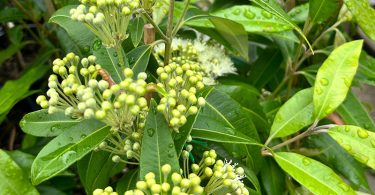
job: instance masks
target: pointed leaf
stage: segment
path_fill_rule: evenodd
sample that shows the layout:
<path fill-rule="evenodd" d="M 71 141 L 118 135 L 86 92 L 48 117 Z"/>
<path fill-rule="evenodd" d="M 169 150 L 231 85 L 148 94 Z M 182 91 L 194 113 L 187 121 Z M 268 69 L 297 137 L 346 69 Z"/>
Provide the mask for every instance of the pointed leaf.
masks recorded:
<path fill-rule="evenodd" d="M 345 124 L 358 126 L 374 132 L 375 130 L 375 124 L 372 118 L 369 114 L 367 110 L 364 106 L 359 100 L 354 93 L 350 92 L 349 92 L 344 102 L 337 110 L 337 112 L 341 117 L 345 123 Z"/>
<path fill-rule="evenodd" d="M 113 48 L 107 48 L 103 46 L 100 47 L 100 48 L 96 50 L 94 49 L 93 53 L 97 58 L 97 59 L 96 63 L 100 64 L 111 76 L 113 80 L 117 83 L 119 83 L 124 78 L 122 70 L 123 67 L 120 65 L 119 61 L 119 57 L 115 49 Z M 123 50 L 121 49 L 122 53 L 123 51 L 123 56 L 125 56 Z M 125 66 L 129 66 L 126 63 Z M 126 61 L 127 62 L 125 58 L 124 61 Z"/>
<path fill-rule="evenodd" d="M 325 165 L 317 161 L 304 156 L 299 154 L 287 152 L 278 152 L 274 154 L 274 156 L 276 161 L 283 170 L 314 194 L 320 195 L 333 194 L 344 194 L 348 195 L 351 194 L 355 195 L 355 192 L 338 176 L 335 172 Z"/>
<path fill-rule="evenodd" d="M 93 151 L 84 157 L 84 158 L 77 162 L 77 167 L 81 182 L 85 188 L 86 194 L 91 194 L 95 189 L 99 188 L 103 189 L 108 186 L 110 179 L 114 172 L 119 173 L 123 169 L 124 165 L 123 163 L 114 163 L 112 160 L 112 154 L 104 151 Z"/>
<path fill-rule="evenodd" d="M 292 19 L 294 22 L 299 23 L 305 23 L 307 20 L 309 13 L 309 3 L 304 3 L 306 4 L 299 5 L 295 7 L 291 10 L 288 13 L 288 14 Z"/>
<path fill-rule="evenodd" d="M 143 36 L 143 28 L 145 23 L 142 17 L 136 17 L 136 18 L 132 20 L 129 26 L 129 30 L 132 42 L 135 48 L 136 47 L 139 45 L 139 44 Z"/>
<path fill-rule="evenodd" d="M 131 67 L 135 75 L 136 75 L 141 72 L 144 72 L 146 69 L 147 68 L 150 57 L 151 52 L 152 50 L 152 46 L 150 45 L 143 45 L 141 46 L 136 48 L 132 50 L 127 54 L 127 58 L 129 59 L 130 69 Z"/>
<path fill-rule="evenodd" d="M 290 135 L 311 124 L 314 122 L 313 113 L 313 88 L 309 88 L 300 91 L 291 98 L 280 108 L 275 117 L 275 119 L 272 125 L 270 135 L 268 139 L 279 137 L 284 137 Z"/>
<path fill-rule="evenodd" d="M 346 43 L 335 49 L 324 62 L 320 68 L 319 68 L 314 86 L 314 95 L 313 99 L 314 105 L 314 118 L 320 119 L 326 116 L 331 113 L 344 101 L 352 82 L 354 76 L 358 67 L 358 62 L 362 46 L 363 41 L 361 40 Z"/>
<path fill-rule="evenodd" d="M 124 194 L 126 191 L 135 189 L 136 188 L 136 184 L 139 178 L 138 179 L 139 173 L 139 169 L 137 168 L 135 169 L 133 169 L 125 173 L 124 174 L 118 181 L 116 185 L 116 192 L 118 192 L 118 194 Z"/>
<path fill-rule="evenodd" d="M 344 126 L 337 126 L 329 129 L 328 134 L 340 145 L 350 154 L 357 160 L 375 170 L 375 133 L 371 132 L 359 127 L 355 126 L 346 125 Z"/>
<path fill-rule="evenodd" d="M 1 178 L 0 187 L 0 194 L 25 195 L 25 194 L 30 195 L 37 195 L 39 194 L 37 190 L 36 190 L 34 186 L 32 186 L 26 174 L 24 174 L 22 170 L 12 159 L 5 151 L 1 150 L 0 151 L 0 180 Z"/>
<path fill-rule="evenodd" d="M 20 122 L 20 126 L 23 131 L 28 134 L 36 136 L 47 137 L 55 136 L 59 135 L 66 130 L 67 130 L 80 123 L 85 123 L 85 121 L 72 119 L 61 112 L 52 114 L 48 114 L 48 110 L 44 109 L 38 111 L 32 112 L 25 115 Z"/>
<path fill-rule="evenodd" d="M 40 151 L 35 160 L 32 166 L 31 175 L 33 184 L 38 184 L 53 177 L 54 176 L 63 171 L 78 160 L 82 158 L 99 144 L 106 138 L 109 133 L 110 128 L 95 120 L 91 120 L 91 123 L 82 123 L 77 125 L 76 127 L 81 127 L 78 129 L 73 129 L 65 131 L 57 137 L 51 141 Z"/>
<path fill-rule="evenodd" d="M 180 168 L 179 163 L 171 133 L 172 130 L 168 125 L 167 121 L 162 113 L 157 112 L 156 107 L 156 102 L 152 99 L 151 107 L 146 120 L 142 142 L 142 152 L 140 158 L 140 179 L 144 179 L 145 175 L 150 172 L 154 172 L 156 182 L 159 183 L 163 181 L 161 167 L 166 164 L 170 164 L 172 167 L 172 172 L 179 172 Z"/>
<path fill-rule="evenodd" d="M 342 5 L 342 0 L 310 0 L 309 3 L 309 18 L 311 23 L 314 24 L 321 24 L 332 18 L 337 17 L 338 12 L 339 12 Z"/>
<path fill-rule="evenodd" d="M 375 18 L 375 11 L 370 5 L 368 0 L 344 0 L 345 3 L 348 8 L 353 15 L 357 22 L 361 28 L 369 37 L 370 38 L 375 41 L 375 30 L 374 32 L 375 26 L 375 20 L 372 19 Z"/>

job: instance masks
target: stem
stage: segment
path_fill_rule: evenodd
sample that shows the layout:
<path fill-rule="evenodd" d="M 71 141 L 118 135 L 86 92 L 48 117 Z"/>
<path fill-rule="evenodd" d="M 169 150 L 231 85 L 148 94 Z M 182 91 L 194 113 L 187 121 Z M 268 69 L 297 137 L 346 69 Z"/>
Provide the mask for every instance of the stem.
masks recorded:
<path fill-rule="evenodd" d="M 117 43 L 115 48 L 116 48 L 117 55 L 119 60 L 120 65 L 123 67 L 125 67 L 125 64 L 123 52 L 122 48 L 121 43 Z"/>
<path fill-rule="evenodd" d="M 166 34 L 167 38 L 165 46 L 164 64 L 165 65 L 167 65 L 169 62 L 170 57 L 171 53 L 172 34 L 173 28 L 173 23 L 174 5 L 175 0 L 170 0 L 169 11 L 168 17 L 167 30 Z"/>
<path fill-rule="evenodd" d="M 141 12 L 144 17 L 145 15 L 145 17 L 150 24 L 154 26 L 154 27 L 162 37 L 165 40 L 169 39 L 168 38 L 159 27 L 153 20 L 150 15 L 146 12 Z"/>
<path fill-rule="evenodd" d="M 281 143 L 272 147 L 271 149 L 274 150 L 276 150 L 296 141 L 300 140 L 308 136 L 315 131 L 315 128 L 318 122 L 318 120 L 316 120 L 306 131 L 296 136 Z"/>
<path fill-rule="evenodd" d="M 190 1 L 191 0 L 186 0 L 185 2 L 184 9 L 181 16 L 180 17 L 177 23 L 172 32 L 173 37 L 178 31 L 181 27 L 182 22 L 183 24 L 183 19 L 184 19 L 189 7 Z"/>

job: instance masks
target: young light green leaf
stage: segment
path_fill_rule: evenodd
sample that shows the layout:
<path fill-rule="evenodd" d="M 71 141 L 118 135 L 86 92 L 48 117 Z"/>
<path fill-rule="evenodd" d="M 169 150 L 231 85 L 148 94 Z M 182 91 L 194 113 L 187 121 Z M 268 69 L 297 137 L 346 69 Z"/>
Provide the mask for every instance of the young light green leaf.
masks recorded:
<path fill-rule="evenodd" d="M 369 5 L 369 1 L 367 0 L 344 0 L 345 3 L 348 8 L 353 15 L 359 25 L 364 32 L 373 40 L 375 40 L 375 30 L 374 32 L 375 26 L 375 20 L 372 19 L 375 18 L 375 10 Z"/>
<path fill-rule="evenodd" d="M 300 35 L 306 42 L 311 50 L 313 50 L 311 46 L 311 45 L 306 37 L 303 33 L 301 29 L 295 24 L 294 23 L 291 18 L 280 6 L 275 0 L 252 0 L 253 2 L 257 4 L 261 7 L 266 11 L 270 13 L 276 17 L 282 20 L 286 23 L 290 25 L 293 29 L 297 31 Z"/>
<path fill-rule="evenodd" d="M 288 14 L 292 19 L 294 22 L 299 23 L 305 23 L 307 20 L 309 13 L 309 3 L 304 3 L 306 4 L 299 5 L 295 7 L 291 10 L 288 13 Z"/>
<path fill-rule="evenodd" d="M 72 128 L 76 125 L 85 121 L 72 119 L 64 114 L 65 113 L 60 113 L 48 114 L 48 110 L 44 109 L 38 111 L 32 112 L 25 115 L 20 122 L 20 126 L 23 131 L 28 134 L 36 136 L 47 137 L 55 136 L 59 135 L 63 132 Z"/>
<path fill-rule="evenodd" d="M 121 163 L 114 163 L 112 160 L 112 154 L 104 151 L 93 151 L 77 162 L 77 167 L 79 175 L 81 182 L 85 188 L 86 194 L 91 194 L 95 189 L 99 188 L 103 189 L 108 186 L 111 177 L 115 173 L 119 173 L 124 168 L 125 164 Z"/>
<path fill-rule="evenodd" d="M 308 142 L 310 146 L 315 148 L 321 151 L 317 158 L 323 163 L 335 169 L 339 173 L 345 177 L 352 185 L 353 189 L 357 190 L 360 188 L 366 189 L 370 189 L 365 173 L 364 167 L 350 155 L 327 134 L 319 134 L 315 136 L 310 136 Z"/>
<path fill-rule="evenodd" d="M 331 18 L 337 17 L 337 15 L 339 12 L 342 5 L 342 0 L 310 0 L 309 3 L 309 21 L 313 24 L 321 24 L 325 22 Z"/>
<path fill-rule="evenodd" d="M 99 47 L 95 44 L 96 37 L 83 23 L 75 21 L 72 20 L 70 16 L 70 10 L 77 7 L 76 5 L 68 5 L 56 11 L 53 16 L 49 19 L 49 22 L 52 22 L 57 24 L 61 27 L 66 30 L 69 35 L 75 42 L 75 43 L 83 49 L 87 48 L 89 51 L 92 46 L 94 50 L 96 46 L 97 47 Z"/>
<path fill-rule="evenodd" d="M 129 30 L 132 42 L 135 48 L 136 47 L 139 45 L 139 44 L 143 36 L 143 28 L 145 23 L 143 18 L 141 17 L 137 17 L 131 21 L 129 28 Z"/>
<path fill-rule="evenodd" d="M 108 136 L 110 128 L 95 120 L 91 120 L 91 123 L 81 123 L 74 127 L 81 127 L 79 128 L 65 131 L 57 137 L 51 141 L 40 151 L 35 160 L 32 166 L 31 175 L 33 184 L 38 184 L 53 177 L 67 168 L 78 160 L 82 158 L 104 140 Z"/>
<path fill-rule="evenodd" d="M 150 172 L 154 172 L 156 182 L 163 182 L 161 167 L 166 164 L 170 164 L 172 168 L 172 172 L 179 172 L 180 169 L 177 155 L 173 140 L 170 132 L 174 130 L 168 127 L 169 126 L 163 114 L 156 111 L 157 103 L 152 99 L 151 107 L 146 120 L 142 142 L 142 152 L 140 158 L 140 179 L 144 179 L 145 175 Z"/>
<path fill-rule="evenodd" d="M 0 151 L 0 180 L 1 178 L 0 187 L 0 194 L 25 195 L 25 194 L 30 195 L 37 195 L 39 194 L 35 187 L 31 185 L 31 184 L 26 174 L 24 174 L 22 170 L 12 159 L 5 151 L 1 150 Z"/>
<path fill-rule="evenodd" d="M 313 113 L 314 108 L 313 107 L 313 88 L 309 88 L 300 91 L 287 101 L 279 110 L 276 115 L 273 123 L 271 129 L 270 135 L 268 139 L 269 141 L 273 138 L 280 137 L 284 137 L 292 134 L 296 132 L 304 127 L 313 123 L 314 122 Z"/>
<path fill-rule="evenodd" d="M 340 145 L 350 154 L 357 160 L 375 170 L 375 133 L 366 130 L 362 128 L 355 126 L 345 125 L 343 126 L 337 126 L 329 129 L 328 134 Z"/>
<path fill-rule="evenodd" d="M 276 161 L 282 169 L 311 192 L 318 195 L 335 194 L 344 194 L 349 195 L 351 194 L 356 195 L 352 188 L 348 185 L 331 169 L 325 165 L 317 161 L 302 155 L 296 153 L 284 152 L 278 152 L 273 154 Z"/>
<path fill-rule="evenodd" d="M 374 132 L 375 130 L 375 124 L 372 118 L 369 114 L 367 110 L 364 106 L 359 100 L 354 93 L 350 92 L 349 92 L 344 102 L 337 110 L 337 112 L 341 117 L 345 123 L 345 124 L 358 126 Z"/>
<path fill-rule="evenodd" d="M 116 192 L 118 192 L 120 194 L 124 194 L 126 191 L 135 189 L 136 187 L 136 183 L 139 179 L 139 168 L 134 168 L 136 169 L 132 169 L 129 171 L 124 173 L 123 175 L 118 181 L 116 185 Z"/>
<path fill-rule="evenodd" d="M 145 71 L 148 65 L 152 49 L 152 46 L 150 45 L 143 45 L 141 46 L 136 48 L 132 50 L 127 54 L 127 58 L 129 59 L 130 69 L 131 67 L 133 71 L 135 76 L 139 73 Z"/>
<path fill-rule="evenodd" d="M 122 65 L 120 65 L 118 57 L 119 58 L 120 57 L 114 48 L 107 48 L 103 46 L 96 50 L 94 48 L 93 53 L 97 58 L 97 59 L 96 63 L 100 64 L 110 75 L 115 82 L 118 83 L 124 78 L 122 70 Z M 123 60 L 126 62 L 125 66 L 128 67 L 127 60 L 125 59 Z M 121 47 L 121 52 L 123 52 L 122 56 L 126 56 L 125 55 L 122 48 Z"/>
<path fill-rule="evenodd" d="M 357 40 L 342 45 L 334 50 L 324 62 L 320 68 L 319 68 L 314 86 L 314 94 L 313 98 L 314 108 L 314 116 L 316 119 L 320 119 L 326 116 L 331 113 L 344 101 L 352 82 L 354 76 L 358 67 L 358 62 L 362 46 L 363 40 Z"/>

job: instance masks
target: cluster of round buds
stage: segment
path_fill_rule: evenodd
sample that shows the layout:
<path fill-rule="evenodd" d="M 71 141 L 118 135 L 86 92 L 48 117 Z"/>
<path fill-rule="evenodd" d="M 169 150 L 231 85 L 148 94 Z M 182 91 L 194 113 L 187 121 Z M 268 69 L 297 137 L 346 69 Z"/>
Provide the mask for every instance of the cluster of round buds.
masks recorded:
<path fill-rule="evenodd" d="M 104 46 L 109 47 L 115 47 L 121 45 L 121 42 L 127 38 L 126 31 L 132 14 L 136 12 L 134 11 L 139 8 L 140 4 L 139 0 L 80 0 L 81 4 L 76 8 L 70 10 L 70 15 L 73 20 L 82 22 L 88 26 L 90 30 L 100 38 Z"/>
<path fill-rule="evenodd" d="M 162 177 L 162 181 L 156 181 L 155 174 L 151 172 L 145 175 L 144 180 L 138 181 L 136 184 L 136 189 L 125 192 L 125 195 L 161 194 L 183 195 L 194 194 L 235 194 L 248 195 L 249 193 L 241 180 L 244 178 L 244 169 L 231 164 L 231 162 L 224 162 L 221 160 L 216 160 L 217 155 L 214 150 L 204 152 L 203 158 L 199 164 L 192 164 L 191 168 L 191 172 L 187 171 L 187 173 L 176 173 L 178 172 L 171 173 L 171 167 L 168 163 L 161 167 Z"/>
<path fill-rule="evenodd" d="M 192 42 L 186 40 L 180 39 L 173 39 L 171 47 L 171 56 L 172 56 L 169 63 L 174 62 L 178 64 L 193 63 L 197 63 L 198 61 L 197 60 L 198 54 L 196 49 L 192 43 Z M 158 45 L 154 48 L 154 54 L 157 61 L 160 66 L 164 66 L 164 60 L 165 50 L 165 46 L 163 43 Z"/>
<path fill-rule="evenodd" d="M 168 65 L 163 67 L 159 67 L 157 71 L 159 82 L 157 85 L 158 90 L 162 96 L 159 104 L 157 107 L 158 111 L 164 114 L 171 127 L 176 131 L 187 122 L 187 117 L 190 115 L 194 115 L 198 113 L 198 108 L 205 105 L 205 100 L 203 97 L 199 97 L 200 91 L 205 87 L 202 81 L 203 73 L 198 64 L 192 64 L 186 63 L 182 65 L 175 63 L 171 63 Z"/>
<path fill-rule="evenodd" d="M 53 61 L 53 67 L 52 69 L 55 74 L 52 74 L 49 78 L 48 82 L 49 90 L 47 91 L 48 101 L 45 95 L 39 96 L 36 101 L 42 108 L 48 108 L 49 113 L 61 112 L 65 112 L 69 116 L 73 118 L 80 118 L 86 115 L 85 113 L 86 109 L 82 109 L 80 106 L 80 101 L 77 94 L 83 89 L 86 88 L 87 81 L 93 78 L 96 78 L 98 74 L 98 71 L 101 67 L 95 64 L 96 58 L 95 56 L 90 56 L 81 60 L 78 56 L 72 53 L 68 53 L 63 59 L 57 59 Z M 82 62 L 80 67 L 79 62 Z"/>
<path fill-rule="evenodd" d="M 94 190 L 93 195 L 118 195 L 118 193 L 116 192 L 114 192 L 113 188 L 109 186 L 104 189 L 98 189 Z"/>

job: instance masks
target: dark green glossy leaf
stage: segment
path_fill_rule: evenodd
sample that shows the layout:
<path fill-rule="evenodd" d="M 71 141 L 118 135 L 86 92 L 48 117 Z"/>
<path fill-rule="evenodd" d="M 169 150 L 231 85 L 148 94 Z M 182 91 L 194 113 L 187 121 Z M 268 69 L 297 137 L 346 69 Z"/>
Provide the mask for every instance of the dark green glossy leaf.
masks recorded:
<path fill-rule="evenodd" d="M 0 23 L 8 22 L 13 21 L 17 21 L 23 19 L 24 15 L 18 8 L 14 7 L 5 7 L 0 10 Z"/>
<path fill-rule="evenodd" d="M 78 160 L 82 158 L 93 149 L 106 138 L 109 133 L 110 128 L 95 120 L 91 120 L 91 123 L 82 123 L 77 125 L 78 129 L 73 129 L 65 131 L 57 137 L 51 141 L 40 151 L 35 160 L 32 166 L 31 175 L 33 184 L 38 184 L 53 177 L 54 176 L 63 171 Z"/>
<path fill-rule="evenodd" d="M 304 3 L 306 4 L 299 5 L 295 7 L 291 10 L 288 13 L 288 14 L 292 19 L 294 22 L 299 23 L 305 23 L 307 20 L 309 13 L 309 3 Z"/>
<path fill-rule="evenodd" d="M 103 189 L 108 186 L 110 178 L 113 174 L 113 172 L 120 172 L 124 166 L 124 164 L 118 163 L 114 163 L 112 160 L 112 154 L 102 151 L 93 151 L 84 157 L 84 158 L 77 162 L 77 166 L 80 179 L 84 187 L 87 194 L 91 194 L 95 189 L 99 188 Z"/>
<path fill-rule="evenodd" d="M 145 72 L 146 68 L 147 68 L 150 57 L 151 52 L 152 50 L 152 46 L 150 45 L 144 45 L 131 50 L 127 55 L 128 60 L 129 58 L 130 69 L 131 67 L 135 75 L 136 75 L 141 72 Z"/>
<path fill-rule="evenodd" d="M 346 5 L 353 15 L 359 25 L 364 32 L 373 40 L 375 40 L 375 33 L 374 28 L 375 30 L 375 20 L 372 19 L 375 18 L 375 10 L 369 5 L 369 1 L 367 0 L 344 0 L 344 1 Z"/>
<path fill-rule="evenodd" d="M 302 129 L 302 128 L 311 124 L 314 122 L 313 113 L 313 88 L 309 88 L 300 91 L 291 98 L 280 108 L 275 117 L 275 119 L 272 125 L 270 135 L 268 139 L 270 140 L 277 137 L 284 137 L 292 134 Z"/>
<path fill-rule="evenodd" d="M 7 114 L 14 105 L 19 101 L 35 92 L 36 91 L 30 92 L 29 90 L 30 86 L 47 72 L 48 66 L 44 65 L 45 61 L 47 61 L 51 55 L 55 51 L 50 50 L 41 52 L 45 52 L 41 54 L 30 64 L 28 69 L 23 73 L 19 79 L 15 80 L 7 81 L 4 85 L 0 90 L 0 122 L 5 118 Z"/>
<path fill-rule="evenodd" d="M 64 29 L 75 42 L 78 45 L 82 48 L 88 47 L 89 48 L 93 46 L 96 39 L 95 35 L 82 23 L 81 22 L 73 21 L 70 17 L 69 11 L 73 8 L 74 8 L 78 7 L 75 5 L 68 5 L 56 11 L 53 16 L 49 19 L 49 22 L 55 23 L 57 24 Z"/>
<path fill-rule="evenodd" d="M 265 164 L 261 170 L 260 174 L 263 187 L 267 194 L 268 195 L 278 195 L 283 192 L 285 191 L 285 174 L 275 162 L 271 159 L 266 158 L 268 159 L 265 160 Z"/>
<path fill-rule="evenodd" d="M 20 126 L 23 131 L 28 134 L 36 136 L 40 136 L 45 137 L 56 136 L 69 129 L 82 122 L 85 123 L 85 121 L 80 120 L 72 119 L 61 112 L 52 114 L 48 114 L 48 110 L 44 109 L 38 111 L 32 112 L 25 115 L 20 122 Z"/>
<path fill-rule="evenodd" d="M 350 92 L 349 92 L 344 102 L 337 110 L 337 112 L 341 117 L 345 123 L 345 124 L 358 126 L 366 129 L 371 131 L 375 131 L 375 124 L 373 120 L 364 106 L 359 100 L 354 93 Z"/>
<path fill-rule="evenodd" d="M 342 5 L 342 0 L 310 0 L 309 3 L 309 18 L 311 23 L 314 24 L 321 24 L 332 18 L 336 17 Z"/>
<path fill-rule="evenodd" d="M 144 179 L 144 177 L 147 173 L 152 172 L 155 174 L 155 178 L 156 182 L 163 182 L 162 178 L 161 167 L 166 164 L 170 164 L 172 168 L 172 172 L 179 172 L 179 168 L 180 169 L 177 155 L 173 140 L 171 134 L 172 129 L 169 126 L 162 113 L 158 113 L 156 109 L 156 102 L 152 100 L 150 110 L 147 117 L 145 126 L 144 130 L 145 132 L 143 136 L 142 143 L 142 151 L 140 159 L 140 179 Z"/>
<path fill-rule="evenodd" d="M 112 80 L 118 83 L 124 78 L 122 70 L 122 66 L 119 62 L 119 58 L 118 54 L 114 48 L 105 48 L 103 45 L 100 49 L 96 50 L 93 51 L 93 54 L 97 57 L 97 61 L 95 61 L 103 67 L 111 76 Z M 122 48 L 120 52 L 123 52 Z M 124 57 L 124 52 L 123 55 Z"/>
<path fill-rule="evenodd" d="M 273 154 L 276 161 L 282 169 L 286 172 L 297 181 L 313 193 L 318 195 L 335 194 L 344 194 L 348 195 L 351 194 L 356 195 L 352 188 L 348 185 L 331 169 L 325 165 L 317 161 L 302 155 L 296 153 L 284 152 L 278 152 Z"/>
<path fill-rule="evenodd" d="M 0 178 L 2 182 L 0 182 L 0 194 L 25 195 L 25 194 L 30 195 L 37 195 L 39 194 L 37 190 L 31 184 L 29 180 L 22 170 L 12 159 L 5 151 L 1 150 L 0 151 Z"/>
<path fill-rule="evenodd" d="M 356 126 L 345 125 L 341 126 L 337 126 L 329 129 L 328 134 L 341 146 L 358 161 L 368 166 L 373 169 L 375 169 L 375 133 L 366 130 Z"/>
<path fill-rule="evenodd" d="M 23 172 L 29 179 L 30 175 L 30 172 L 32 164 L 35 158 L 36 157 L 32 155 L 27 153 L 22 152 L 18 150 L 13 150 L 15 151 L 8 151 L 7 153 L 16 163 L 23 171 Z"/>
<path fill-rule="evenodd" d="M 143 28 L 145 23 L 143 18 L 141 17 L 136 17 L 136 18 L 132 20 L 129 26 L 129 30 L 132 42 L 135 48 L 136 47 L 139 45 L 139 44 L 143 36 Z"/>
<path fill-rule="evenodd" d="M 116 185 L 116 190 L 119 194 L 123 194 L 128 190 L 132 190 L 136 188 L 136 182 L 138 181 L 139 173 L 139 169 L 137 168 L 135 169 L 133 169 L 125 173 L 124 174 L 119 180 Z"/>
<path fill-rule="evenodd" d="M 346 43 L 335 49 L 325 61 L 319 69 L 317 74 L 316 79 L 314 86 L 314 95 L 313 99 L 314 105 L 314 118 L 320 119 L 326 116 L 331 113 L 344 101 L 350 87 L 358 66 L 358 61 L 362 47 L 363 40 L 359 40 Z"/>
<path fill-rule="evenodd" d="M 365 170 L 362 165 L 352 157 L 343 149 L 331 138 L 325 134 L 321 134 L 309 137 L 309 142 L 311 142 L 313 146 L 321 150 L 321 154 L 318 156 L 324 164 L 331 166 L 335 170 L 336 170 L 348 179 L 352 185 L 354 189 L 358 190 L 361 187 L 368 190 L 369 189 L 369 185 L 366 178 L 365 174 Z"/>

